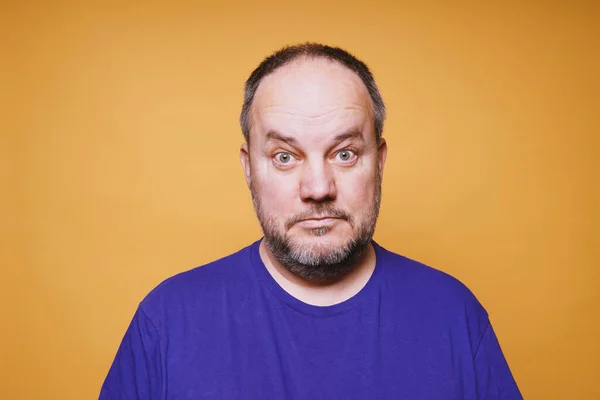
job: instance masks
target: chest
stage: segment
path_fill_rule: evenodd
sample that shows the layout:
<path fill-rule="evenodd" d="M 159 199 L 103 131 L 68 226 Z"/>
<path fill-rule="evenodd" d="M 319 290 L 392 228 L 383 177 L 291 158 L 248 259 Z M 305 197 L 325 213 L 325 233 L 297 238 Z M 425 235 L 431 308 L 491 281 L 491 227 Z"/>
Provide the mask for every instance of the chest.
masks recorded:
<path fill-rule="evenodd" d="M 282 304 L 260 304 L 253 307 L 245 307 L 230 313 L 216 314 L 209 318 L 205 315 L 181 325 L 165 344 L 164 355 L 167 374 L 167 391 L 169 399 L 275 399 L 329 399 L 333 398 L 356 399 L 468 399 L 473 385 L 472 360 L 468 341 L 459 326 L 452 327 L 426 317 L 412 315 L 410 311 L 392 310 L 373 304 L 355 308 L 342 314 L 324 317 L 299 313 Z"/>

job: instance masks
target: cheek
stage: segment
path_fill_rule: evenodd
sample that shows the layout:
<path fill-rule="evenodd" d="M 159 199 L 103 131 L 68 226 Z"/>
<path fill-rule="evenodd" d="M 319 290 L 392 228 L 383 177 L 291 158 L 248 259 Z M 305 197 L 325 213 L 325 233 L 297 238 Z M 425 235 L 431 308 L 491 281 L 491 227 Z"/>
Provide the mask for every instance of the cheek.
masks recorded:
<path fill-rule="evenodd" d="M 256 190 L 256 194 L 261 200 L 262 207 L 265 213 L 270 214 L 277 214 L 291 207 L 296 201 L 298 195 L 294 177 L 290 176 L 273 173 L 267 168 L 262 167 L 252 171 L 252 177 Z"/>
<path fill-rule="evenodd" d="M 373 200 L 375 196 L 377 180 L 375 174 L 369 171 L 370 172 L 362 172 L 358 174 L 352 174 L 341 176 L 338 182 L 338 193 L 345 203 L 356 212 L 359 213 L 366 211 Z"/>

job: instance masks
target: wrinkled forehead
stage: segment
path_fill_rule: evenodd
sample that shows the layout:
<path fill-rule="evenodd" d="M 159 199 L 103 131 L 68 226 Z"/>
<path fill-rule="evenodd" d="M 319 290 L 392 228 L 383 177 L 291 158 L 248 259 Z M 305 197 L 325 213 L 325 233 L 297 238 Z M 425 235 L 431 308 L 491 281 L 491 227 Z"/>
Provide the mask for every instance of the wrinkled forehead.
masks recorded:
<path fill-rule="evenodd" d="M 373 126 L 373 106 L 366 87 L 358 75 L 351 70 L 337 62 L 321 58 L 297 60 L 278 69 L 263 79 L 255 94 L 251 112 L 253 135 L 265 135 L 269 130 L 284 131 L 290 134 L 297 134 L 307 130 L 316 131 L 321 130 L 323 134 L 353 128 L 368 129 Z"/>

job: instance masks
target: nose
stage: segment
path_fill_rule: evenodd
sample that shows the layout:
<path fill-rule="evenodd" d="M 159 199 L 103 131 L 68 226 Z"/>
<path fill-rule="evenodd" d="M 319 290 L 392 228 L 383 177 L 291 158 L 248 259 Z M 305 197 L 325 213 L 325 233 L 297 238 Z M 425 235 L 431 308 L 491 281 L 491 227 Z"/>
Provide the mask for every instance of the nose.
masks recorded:
<path fill-rule="evenodd" d="M 337 192 L 333 171 L 331 166 L 327 162 L 326 160 L 321 160 L 319 161 L 314 161 L 306 162 L 301 173 L 300 186 L 300 196 L 303 201 L 307 202 L 312 201 L 317 202 L 330 201 L 335 199 Z"/>

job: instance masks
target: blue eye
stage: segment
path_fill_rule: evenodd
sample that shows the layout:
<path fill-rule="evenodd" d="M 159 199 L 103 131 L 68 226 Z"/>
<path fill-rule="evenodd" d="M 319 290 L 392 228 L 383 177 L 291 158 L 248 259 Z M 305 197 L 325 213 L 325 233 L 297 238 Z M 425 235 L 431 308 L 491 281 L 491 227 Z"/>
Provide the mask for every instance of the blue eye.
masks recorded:
<path fill-rule="evenodd" d="M 350 152 L 346 151 L 341 151 L 339 154 L 340 159 L 344 161 L 346 161 L 351 158 L 351 156 Z"/>
<path fill-rule="evenodd" d="M 349 150 L 340 150 L 336 155 L 339 160 L 343 162 L 345 162 L 352 161 L 356 156 L 356 155 L 353 151 Z"/>
<path fill-rule="evenodd" d="M 283 164 L 289 163 L 289 162 L 293 160 L 293 156 L 290 153 L 283 152 L 276 154 L 276 156 L 275 157 L 277 161 Z"/>

